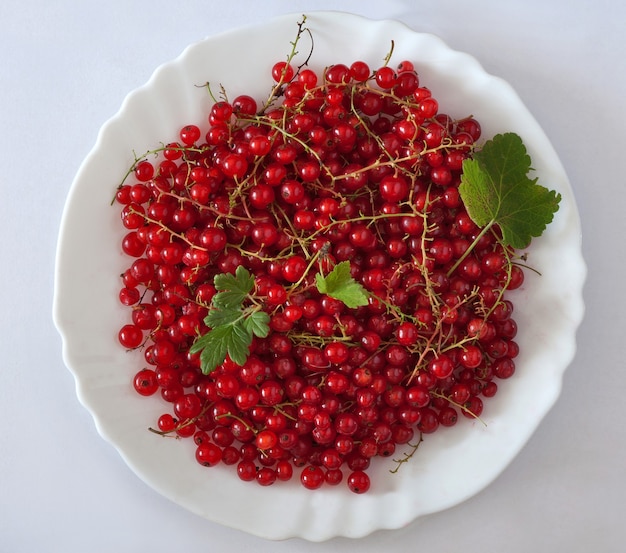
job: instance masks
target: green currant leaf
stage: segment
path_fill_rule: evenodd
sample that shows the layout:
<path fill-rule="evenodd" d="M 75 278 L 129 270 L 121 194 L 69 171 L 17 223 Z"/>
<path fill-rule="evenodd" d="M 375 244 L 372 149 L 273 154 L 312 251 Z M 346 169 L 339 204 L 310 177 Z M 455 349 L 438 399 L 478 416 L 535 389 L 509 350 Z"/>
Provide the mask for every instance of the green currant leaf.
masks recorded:
<path fill-rule="evenodd" d="M 225 361 L 227 355 L 235 363 L 241 366 L 245 363 L 249 355 L 250 346 L 254 336 L 265 337 L 269 334 L 269 315 L 257 308 L 243 308 L 244 301 L 254 286 L 254 278 L 244 267 L 239 266 L 234 275 L 227 273 L 219 274 L 214 277 L 214 285 L 219 292 L 213 296 L 210 309 L 204 320 L 205 324 L 212 330 L 197 338 L 190 349 L 191 353 L 200 353 L 201 370 L 205 374 L 209 374 Z"/>
<path fill-rule="evenodd" d="M 231 326 L 232 330 L 231 334 L 227 338 L 227 350 L 229 356 L 233 362 L 240 366 L 244 365 L 250 353 L 249 349 L 253 338 L 252 333 L 246 327 L 242 320 L 240 322 Z"/>
<path fill-rule="evenodd" d="M 269 333 L 270 328 L 269 327 L 270 317 L 265 311 L 255 311 L 248 315 L 243 321 L 244 327 L 252 334 L 260 338 L 265 338 Z"/>
<path fill-rule="evenodd" d="M 219 274 L 214 277 L 214 285 L 218 292 L 212 297 L 212 304 L 215 306 L 228 309 L 240 306 L 245 298 L 252 289 L 254 285 L 254 278 L 242 265 L 238 266 L 234 275 L 229 273 L 223 273 Z"/>
<path fill-rule="evenodd" d="M 249 348 L 253 338 L 252 333 L 245 326 L 242 320 L 237 321 L 239 322 L 218 326 L 197 339 L 191 347 L 190 352 L 194 354 L 200 352 L 200 357 L 201 369 L 204 374 L 209 374 L 225 361 L 227 354 L 232 361 L 239 365 L 244 365 L 249 354 Z"/>
<path fill-rule="evenodd" d="M 226 358 L 228 348 L 225 338 L 231 331 L 231 325 L 214 329 L 199 337 L 190 348 L 190 352 L 193 354 L 200 352 L 200 360 L 202 372 L 208 374 L 217 368 Z"/>
<path fill-rule="evenodd" d="M 355 308 L 368 304 L 368 294 L 363 286 L 355 281 L 351 274 L 349 261 L 343 261 L 336 265 L 330 273 L 325 276 L 320 273 L 316 274 L 316 287 L 321 294 L 325 294 L 341 301 L 349 308 Z"/>
<path fill-rule="evenodd" d="M 519 249 L 527 247 L 532 238 L 540 236 L 551 221 L 559 206 L 561 195 L 538 184 L 536 179 L 529 178 L 528 174 L 531 170 L 531 160 L 521 139 L 516 133 L 506 133 L 495 136 L 470 158 L 463 162 L 463 171 L 459 191 L 471 219 L 481 228 L 497 224 L 501 230 L 503 244 Z"/>
<path fill-rule="evenodd" d="M 220 326 L 230 324 L 235 322 L 242 317 L 242 312 L 240 309 L 226 308 L 211 308 L 204 319 L 204 323 L 210 328 L 214 329 Z"/>

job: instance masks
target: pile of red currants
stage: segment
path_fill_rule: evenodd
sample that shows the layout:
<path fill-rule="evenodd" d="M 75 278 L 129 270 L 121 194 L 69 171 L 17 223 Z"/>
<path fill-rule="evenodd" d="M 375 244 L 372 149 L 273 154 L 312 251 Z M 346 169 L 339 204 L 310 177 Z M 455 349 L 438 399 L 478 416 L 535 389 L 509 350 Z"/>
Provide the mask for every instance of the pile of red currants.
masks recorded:
<path fill-rule="evenodd" d="M 502 245 L 497 230 L 482 234 L 465 209 L 458 190 L 464 160 L 470 158 L 482 131 L 473 117 L 455 120 L 441 111 L 430 90 L 421 84 L 412 62 L 372 69 L 363 61 L 333 65 L 318 74 L 307 66 L 295 67 L 290 60 L 272 66 L 273 88 L 263 105 L 249 96 L 216 99 L 205 123 L 183 126 L 178 139 L 137 159 L 115 194 L 126 231 L 121 247 L 130 259 L 118 298 L 129 310 L 129 320 L 118 333 L 122 347 L 143 352 L 144 365 L 134 377 L 134 389 L 143 396 L 161 394 L 167 411 L 155 423 L 154 433 L 193 439 L 197 462 L 204 466 L 231 465 L 241 479 L 266 485 L 297 478 L 309 489 L 346 482 L 349 489 L 360 494 L 370 489 L 369 466 L 375 457 L 395 458 L 395 470 L 412 456 L 425 435 L 456 424 L 460 416 L 478 419 L 485 399 L 497 393 L 497 381 L 512 376 L 518 351 L 513 306 L 504 293 L 520 286 L 524 278 L 511 249 Z M 254 337 L 243 365 L 227 357 L 213 370 L 203 368 L 199 354 L 188 351 L 198 338 L 213 330 L 204 322 L 216 293 L 215 275 L 234 274 L 241 265 L 254 277 L 254 285 L 244 301 L 269 316 L 267 337 Z M 348 261 L 352 283 L 360 287 L 368 301 L 356 307 L 318 289 L 315 278 Z"/>

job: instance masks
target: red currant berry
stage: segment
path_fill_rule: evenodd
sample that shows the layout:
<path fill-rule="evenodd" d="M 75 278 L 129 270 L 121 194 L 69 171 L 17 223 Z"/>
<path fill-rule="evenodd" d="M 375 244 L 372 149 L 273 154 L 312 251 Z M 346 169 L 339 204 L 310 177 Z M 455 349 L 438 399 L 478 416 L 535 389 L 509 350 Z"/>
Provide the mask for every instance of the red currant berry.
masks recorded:
<path fill-rule="evenodd" d="M 191 146 L 195 144 L 201 136 L 201 132 L 198 126 L 194 125 L 187 125 L 182 128 L 179 134 L 180 138 L 184 145 Z"/>
<path fill-rule="evenodd" d="M 323 470 L 319 466 L 309 465 L 302 470 L 300 478 L 302 485 L 306 488 L 312 490 L 320 488 L 324 482 L 325 478 Z"/>
<path fill-rule="evenodd" d="M 141 369 L 135 376 L 133 382 L 134 388 L 141 396 L 149 396 L 154 394 L 158 390 L 159 386 L 157 380 L 155 371 L 148 369 Z"/>
<path fill-rule="evenodd" d="M 271 73 L 273 80 L 277 83 L 285 83 L 289 82 L 293 79 L 294 75 L 294 70 L 292 66 L 286 62 L 282 61 L 274 64 L 272 68 Z"/>
<path fill-rule="evenodd" d="M 354 471 L 348 476 L 347 483 L 348 487 L 351 491 L 355 493 L 360 494 L 367 492 L 370 488 L 371 483 L 368 475 L 363 471 Z"/>

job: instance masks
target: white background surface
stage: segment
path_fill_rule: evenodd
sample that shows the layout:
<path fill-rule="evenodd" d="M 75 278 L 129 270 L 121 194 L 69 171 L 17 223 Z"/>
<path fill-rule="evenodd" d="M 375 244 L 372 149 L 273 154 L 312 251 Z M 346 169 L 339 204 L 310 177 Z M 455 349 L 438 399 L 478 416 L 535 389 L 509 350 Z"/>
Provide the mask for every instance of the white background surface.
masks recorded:
<path fill-rule="evenodd" d="M 465 0 L 312 1 L 242 0 L 221 3 L 201 1 L 125 1 L 93 2 L 5 0 L 0 6 L 0 68 L 0 232 L 3 269 L 0 273 L 0 427 L 0 553 L 45 552 L 135 553 L 247 551 L 281 553 L 322 551 L 367 553 L 381 550 L 445 552 L 623 552 L 626 505 L 626 427 L 623 423 L 623 401 L 626 382 L 622 342 L 625 335 L 623 238 L 625 234 L 626 108 L 625 35 L 626 5 L 619 1 Z M 585 291 L 587 314 L 578 334 L 579 351 L 565 377 L 562 396 L 520 455 L 490 487 L 460 506 L 420 520 L 400 530 L 378 532 L 362 540 L 337 539 L 318 544 L 295 540 L 273 543 L 198 518 L 153 492 L 129 470 L 114 449 L 100 438 L 90 416 L 75 397 L 73 378 L 62 362 L 60 339 L 51 321 L 56 241 L 63 205 L 75 172 L 94 144 L 99 127 L 118 110 L 127 92 L 145 83 L 158 65 L 177 56 L 187 44 L 212 34 L 288 12 L 305 12 L 314 9 L 338 9 L 378 19 L 397 18 L 415 30 L 436 33 L 452 47 L 473 54 L 488 71 L 509 80 L 543 127 L 566 167 L 579 204 L 589 274 Z"/>

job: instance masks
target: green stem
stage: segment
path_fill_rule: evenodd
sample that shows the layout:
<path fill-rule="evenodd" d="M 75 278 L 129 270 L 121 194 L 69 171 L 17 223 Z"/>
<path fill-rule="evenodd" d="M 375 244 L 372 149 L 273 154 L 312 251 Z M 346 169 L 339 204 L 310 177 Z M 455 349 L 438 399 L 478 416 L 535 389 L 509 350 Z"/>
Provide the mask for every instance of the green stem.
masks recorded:
<path fill-rule="evenodd" d="M 480 422 L 486 427 L 488 425 L 481 418 L 469 409 L 463 405 L 456 402 L 449 397 L 443 394 L 436 391 L 431 390 L 430 394 L 435 397 L 447 400 L 451 404 L 455 406 Z"/>
<path fill-rule="evenodd" d="M 447 276 L 450 277 L 454 272 L 473 250 L 482 238 L 492 227 L 495 223 L 495 220 L 492 220 L 486 225 L 476 237 L 467 249 L 457 260 L 447 273 Z"/>
<path fill-rule="evenodd" d="M 401 465 L 407 462 L 414 456 L 423 440 L 421 432 L 419 436 L 419 441 L 415 444 L 408 443 L 407 445 L 411 447 L 411 450 L 407 453 L 403 453 L 403 457 L 400 459 L 393 459 L 394 462 L 396 462 L 396 466 L 394 469 L 390 469 L 390 473 L 395 474 L 399 471 Z"/>
<path fill-rule="evenodd" d="M 298 69 L 298 71 L 305 65 L 307 64 L 312 54 L 313 48 L 313 37 L 308 27 L 305 27 L 306 17 L 304 14 L 302 19 L 298 24 L 298 31 L 295 39 L 292 43 L 291 41 L 292 49 L 288 55 L 286 61 L 287 65 L 291 64 L 292 60 L 298 53 L 297 46 L 303 33 L 308 33 L 312 41 L 311 49 L 305 61 Z M 283 86 L 287 84 L 285 77 L 287 70 L 286 66 L 279 81 L 272 89 L 267 100 L 259 113 L 264 113 L 272 104 L 279 94 Z"/>
<path fill-rule="evenodd" d="M 298 289 L 298 288 L 302 283 L 308 275 L 309 272 L 315 263 L 323 252 L 323 249 L 320 249 L 314 254 L 300 279 L 289 287 L 289 291 L 293 291 Z"/>

